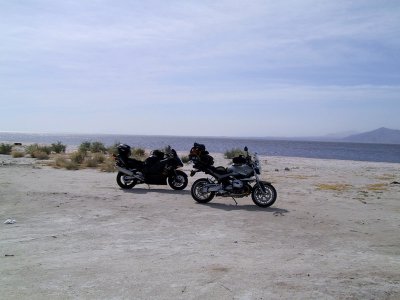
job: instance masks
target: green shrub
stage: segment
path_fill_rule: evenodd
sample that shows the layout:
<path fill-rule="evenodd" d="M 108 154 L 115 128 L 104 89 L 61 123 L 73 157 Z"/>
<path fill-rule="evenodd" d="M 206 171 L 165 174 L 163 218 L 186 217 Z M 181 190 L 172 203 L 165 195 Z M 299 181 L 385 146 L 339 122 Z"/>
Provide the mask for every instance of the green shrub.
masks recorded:
<path fill-rule="evenodd" d="M 133 156 L 136 157 L 144 157 L 146 154 L 145 150 L 141 148 L 132 148 L 132 150 L 131 151 Z"/>
<path fill-rule="evenodd" d="M 86 153 L 90 151 L 91 146 L 91 142 L 89 141 L 85 141 L 81 143 L 78 149 L 79 152 L 82 153 L 86 154 Z"/>
<path fill-rule="evenodd" d="M 36 158 L 35 152 L 36 154 L 42 152 L 43 152 L 47 154 L 48 155 L 51 153 L 52 149 L 51 147 L 47 146 L 42 146 L 35 143 L 36 144 L 32 144 L 26 147 L 25 151 L 33 157 Z"/>
<path fill-rule="evenodd" d="M 0 154 L 10 155 L 10 154 L 12 150 L 12 146 L 11 144 L 7 144 L 1 143 L 0 146 Z"/>
<path fill-rule="evenodd" d="M 78 149 L 79 152 L 84 153 L 86 154 L 87 152 L 98 153 L 103 153 L 107 152 L 107 149 L 102 142 L 94 141 L 96 142 L 85 141 L 81 143 Z"/>
<path fill-rule="evenodd" d="M 189 157 L 187 156 L 182 156 L 181 159 L 183 163 L 188 163 L 189 161 Z"/>
<path fill-rule="evenodd" d="M 224 157 L 228 159 L 232 159 L 234 157 L 241 155 L 246 155 L 246 153 L 242 150 L 238 148 L 234 148 L 236 149 L 227 150 L 224 154 Z"/>
<path fill-rule="evenodd" d="M 24 157 L 25 153 L 21 151 L 13 150 L 11 153 L 12 157 L 15 158 L 19 158 Z"/>
<path fill-rule="evenodd" d="M 97 153 L 102 152 L 100 153 L 105 153 L 107 150 L 103 143 L 99 142 L 92 142 L 90 146 L 90 151 L 93 153 Z"/>
<path fill-rule="evenodd" d="M 65 153 L 66 149 L 66 145 L 62 144 L 62 142 L 61 141 L 57 141 L 57 143 L 52 143 L 51 146 L 52 151 L 54 151 L 56 153 Z"/>

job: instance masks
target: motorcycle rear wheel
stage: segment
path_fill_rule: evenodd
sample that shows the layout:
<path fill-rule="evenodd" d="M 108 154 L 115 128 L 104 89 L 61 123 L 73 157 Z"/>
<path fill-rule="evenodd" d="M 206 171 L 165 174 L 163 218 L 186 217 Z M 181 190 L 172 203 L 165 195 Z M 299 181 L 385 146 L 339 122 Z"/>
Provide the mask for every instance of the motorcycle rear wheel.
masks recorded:
<path fill-rule="evenodd" d="M 185 173 L 181 171 L 176 171 L 176 176 L 175 174 L 171 176 L 168 177 L 168 183 L 171 188 L 175 190 L 181 190 L 185 189 L 188 184 L 188 179 Z"/>
<path fill-rule="evenodd" d="M 204 186 L 210 183 L 208 179 L 204 178 L 203 178 L 196 180 L 193 184 L 191 188 L 191 194 L 194 200 L 200 203 L 207 203 L 213 199 L 215 195 L 215 192 L 211 192 L 205 193 L 201 191 Z"/>
<path fill-rule="evenodd" d="M 275 203 L 277 197 L 277 193 L 274 187 L 270 184 L 266 182 L 260 182 L 259 184 L 255 184 L 253 188 L 252 195 L 252 199 L 255 204 L 260 207 L 269 207 Z"/>
<path fill-rule="evenodd" d="M 117 177 L 116 179 L 119 186 L 124 189 L 131 189 L 136 185 L 137 181 L 136 179 L 132 179 L 128 177 L 131 177 L 121 172 L 118 172 Z"/>

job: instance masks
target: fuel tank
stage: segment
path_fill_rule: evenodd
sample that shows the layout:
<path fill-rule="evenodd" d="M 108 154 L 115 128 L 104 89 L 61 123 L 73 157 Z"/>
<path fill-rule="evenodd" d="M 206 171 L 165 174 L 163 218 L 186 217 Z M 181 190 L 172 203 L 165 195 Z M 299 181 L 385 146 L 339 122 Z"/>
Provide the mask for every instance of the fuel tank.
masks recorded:
<path fill-rule="evenodd" d="M 228 172 L 231 172 L 239 174 L 243 176 L 252 176 L 253 172 L 253 169 L 249 166 L 245 164 L 239 165 L 233 164 L 235 165 L 232 165 L 227 168 Z"/>

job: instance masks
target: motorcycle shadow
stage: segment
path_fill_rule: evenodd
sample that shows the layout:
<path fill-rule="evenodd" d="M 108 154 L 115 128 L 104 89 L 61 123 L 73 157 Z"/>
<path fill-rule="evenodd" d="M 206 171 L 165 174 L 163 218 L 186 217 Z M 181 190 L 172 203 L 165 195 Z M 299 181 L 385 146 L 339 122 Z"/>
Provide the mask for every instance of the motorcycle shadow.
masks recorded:
<path fill-rule="evenodd" d="M 174 190 L 170 189 L 152 188 L 139 187 L 135 187 L 132 189 L 123 189 L 123 191 L 127 193 L 140 194 L 146 194 L 150 192 L 163 193 L 163 194 L 180 195 L 189 195 L 191 194 L 189 190 Z"/>
<path fill-rule="evenodd" d="M 238 205 L 234 204 L 216 203 L 211 203 L 203 204 L 197 203 L 200 205 L 204 205 L 208 206 L 212 208 L 221 209 L 227 211 L 245 210 L 248 211 L 259 211 L 270 212 L 274 214 L 274 216 L 283 216 L 287 213 L 290 212 L 286 209 L 284 209 L 272 207 L 263 208 L 255 205 L 242 205 L 238 204 Z"/>

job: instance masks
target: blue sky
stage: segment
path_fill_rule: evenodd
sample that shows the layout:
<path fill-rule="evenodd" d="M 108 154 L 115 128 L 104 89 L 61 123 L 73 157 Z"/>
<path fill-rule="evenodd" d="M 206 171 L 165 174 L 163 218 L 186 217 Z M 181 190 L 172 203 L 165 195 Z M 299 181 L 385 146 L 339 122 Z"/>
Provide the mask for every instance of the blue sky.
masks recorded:
<path fill-rule="evenodd" d="M 365 132 L 382 126 L 400 130 L 400 2 L 380 0 L 338 1 L 309 0 L 287 1 L 194 1 L 62 0 L 16 0 L 0 2 L 0 131 L 98 133 L 229 136 L 314 136 L 347 131 Z"/>

